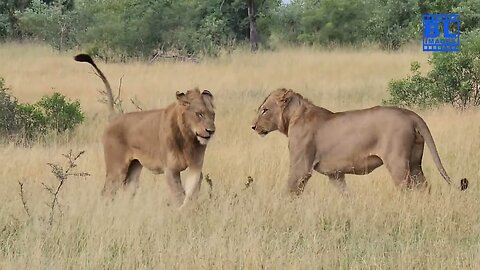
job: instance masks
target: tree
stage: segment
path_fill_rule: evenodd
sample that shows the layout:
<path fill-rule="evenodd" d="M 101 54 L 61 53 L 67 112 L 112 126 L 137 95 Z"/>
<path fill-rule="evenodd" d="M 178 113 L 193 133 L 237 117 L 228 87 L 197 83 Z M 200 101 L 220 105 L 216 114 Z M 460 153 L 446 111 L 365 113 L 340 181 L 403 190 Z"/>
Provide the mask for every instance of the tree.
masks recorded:
<path fill-rule="evenodd" d="M 251 51 L 254 52 L 258 50 L 258 40 L 257 25 L 256 20 L 257 22 L 257 9 L 256 5 L 255 0 L 247 0 L 248 14 L 249 22 L 250 34 L 249 39 L 250 37 Z"/>

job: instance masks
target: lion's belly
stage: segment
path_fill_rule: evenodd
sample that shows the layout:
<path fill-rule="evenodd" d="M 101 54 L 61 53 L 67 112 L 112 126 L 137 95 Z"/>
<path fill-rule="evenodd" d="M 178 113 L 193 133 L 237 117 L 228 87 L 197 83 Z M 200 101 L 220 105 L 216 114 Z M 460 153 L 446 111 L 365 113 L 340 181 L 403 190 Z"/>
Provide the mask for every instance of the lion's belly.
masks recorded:
<path fill-rule="evenodd" d="M 314 169 L 319 172 L 326 175 L 342 173 L 347 174 L 355 174 L 360 175 L 367 174 L 371 172 L 383 164 L 383 162 L 378 156 L 374 155 L 370 155 L 361 158 L 351 159 L 330 159 L 326 158 L 321 160 L 315 165 Z"/>
<path fill-rule="evenodd" d="M 157 154 L 157 155 L 151 151 L 134 151 L 133 155 L 135 159 L 139 160 L 142 166 L 149 170 L 153 173 L 156 174 L 160 174 L 164 173 L 165 167 L 165 158 Z"/>
<path fill-rule="evenodd" d="M 160 174 L 164 173 L 164 166 L 161 162 L 155 161 L 151 159 L 142 159 L 140 158 L 138 159 L 142 165 L 153 173 L 156 174 Z"/>

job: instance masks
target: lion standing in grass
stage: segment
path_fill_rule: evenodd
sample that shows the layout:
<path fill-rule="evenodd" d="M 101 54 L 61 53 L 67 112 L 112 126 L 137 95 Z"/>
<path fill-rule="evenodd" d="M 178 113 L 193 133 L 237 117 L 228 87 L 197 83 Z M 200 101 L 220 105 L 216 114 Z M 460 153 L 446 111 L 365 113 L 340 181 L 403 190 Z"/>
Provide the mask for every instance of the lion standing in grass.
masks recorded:
<path fill-rule="evenodd" d="M 326 109 L 316 106 L 299 94 L 287 89 L 278 89 L 270 94 L 258 109 L 258 114 L 251 128 L 263 137 L 270 132 L 277 130 L 288 136 L 289 141 L 290 163 L 288 182 L 289 189 L 292 193 L 301 194 L 313 170 L 328 176 L 331 182 L 339 188 L 342 192 L 346 191 L 345 174 L 355 174 L 359 175 L 368 174 L 381 165 L 385 164 L 397 186 L 427 188 L 428 184 L 424 176 L 421 164 L 425 142 L 432 155 L 435 165 L 446 182 L 450 185 L 451 181 L 442 164 L 430 131 L 423 119 L 415 113 L 409 110 L 393 107 L 379 106 L 367 109 L 334 113 Z M 461 181 L 461 189 L 465 190 L 468 186 L 468 181 L 464 177 Z"/>
<path fill-rule="evenodd" d="M 215 130 L 214 120 L 215 116 L 212 94 L 205 89 L 202 93 L 197 89 L 185 91 L 185 93 L 177 92 L 176 96 L 177 102 L 170 105 L 166 108 L 154 110 L 114 115 L 104 133 L 103 141 L 106 169 L 106 180 L 103 192 L 114 194 L 120 186 L 133 186 L 135 190 L 138 186 L 140 173 L 143 167 L 157 174 L 165 174 L 168 185 L 177 203 L 183 206 L 200 188 L 202 177 L 202 169 L 206 147 Z M 102 72 L 96 65 L 90 56 L 83 54 L 75 56 L 76 61 L 90 63 L 104 82 L 108 96 L 108 104 L 110 112 L 114 114 L 114 101 L 111 86 Z M 179 173 L 189 167 L 190 176 L 183 186 Z"/>

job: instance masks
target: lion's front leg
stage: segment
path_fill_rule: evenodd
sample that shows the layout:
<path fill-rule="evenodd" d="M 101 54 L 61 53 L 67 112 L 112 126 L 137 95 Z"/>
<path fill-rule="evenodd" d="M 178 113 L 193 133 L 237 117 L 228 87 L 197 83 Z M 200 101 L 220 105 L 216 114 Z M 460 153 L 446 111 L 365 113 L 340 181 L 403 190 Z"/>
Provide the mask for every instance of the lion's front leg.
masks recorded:
<path fill-rule="evenodd" d="M 290 164 L 288 182 L 288 189 L 291 194 L 299 195 L 302 194 L 305 187 L 312 174 L 314 159 L 314 155 L 311 149 L 304 149 L 302 150 L 297 148 L 292 150 L 290 146 Z"/>
<path fill-rule="evenodd" d="M 165 174 L 167 181 L 168 186 L 174 198 L 177 205 L 181 205 L 183 203 L 185 196 L 185 191 L 182 185 L 180 176 L 180 172 L 176 172 L 169 170 L 165 170 Z"/>
<path fill-rule="evenodd" d="M 193 168 L 191 168 L 189 175 L 185 182 L 185 198 L 182 205 L 183 206 L 187 203 L 199 192 L 201 185 L 201 184 L 203 177 L 201 169 Z"/>
<path fill-rule="evenodd" d="M 306 185 L 308 181 L 311 177 L 311 171 L 298 170 L 294 168 L 292 169 L 291 167 L 288 180 L 288 188 L 290 193 L 298 196 L 302 194 Z"/>
<path fill-rule="evenodd" d="M 299 129 L 291 129 L 288 134 L 289 140 L 289 152 L 290 162 L 288 182 L 288 189 L 291 194 L 298 195 L 302 194 L 305 187 L 312 174 L 315 157 L 316 147 L 313 134 L 310 132 Z"/>

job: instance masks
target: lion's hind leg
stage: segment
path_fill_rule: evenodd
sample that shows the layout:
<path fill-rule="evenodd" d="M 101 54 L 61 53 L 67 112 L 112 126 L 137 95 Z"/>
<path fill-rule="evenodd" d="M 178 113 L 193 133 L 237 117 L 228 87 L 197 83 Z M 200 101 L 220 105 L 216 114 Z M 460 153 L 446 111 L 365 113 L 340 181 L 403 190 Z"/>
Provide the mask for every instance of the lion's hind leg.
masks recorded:
<path fill-rule="evenodd" d="M 421 164 L 423 156 L 424 147 L 424 143 L 423 139 L 420 134 L 416 134 L 416 139 L 415 143 L 412 148 L 409 166 L 410 168 L 410 172 L 408 182 L 408 188 L 415 188 L 423 190 L 430 191 L 430 187 L 424 175 Z"/>
<path fill-rule="evenodd" d="M 347 185 L 345 179 L 345 175 L 341 173 L 335 173 L 337 174 L 332 174 L 328 175 L 329 179 L 329 182 L 335 186 L 340 192 L 340 193 L 345 195 L 349 192 L 348 191 Z"/>
<path fill-rule="evenodd" d="M 386 149 L 386 153 L 383 153 L 380 157 L 383 161 L 387 168 L 390 173 L 395 185 L 403 189 L 407 189 L 411 188 L 410 173 L 410 168 L 412 151 L 413 146 L 415 143 L 415 134 L 410 132 L 409 130 L 405 130 L 405 131 L 398 134 L 397 135 L 396 139 L 391 141 L 388 148 Z"/>
<path fill-rule="evenodd" d="M 105 144 L 104 149 L 105 160 L 106 166 L 106 179 L 102 194 L 107 195 L 114 195 L 121 186 L 125 184 L 130 163 L 129 159 L 126 155 L 126 153 L 119 143 L 115 144 L 110 142 L 110 143 Z"/>
<path fill-rule="evenodd" d="M 132 190 L 132 195 L 135 195 L 137 188 L 138 190 L 139 182 L 139 178 L 143 167 L 140 162 L 136 159 L 135 159 L 131 161 L 129 166 L 128 169 L 125 181 L 124 182 L 126 188 L 130 187 Z"/>

